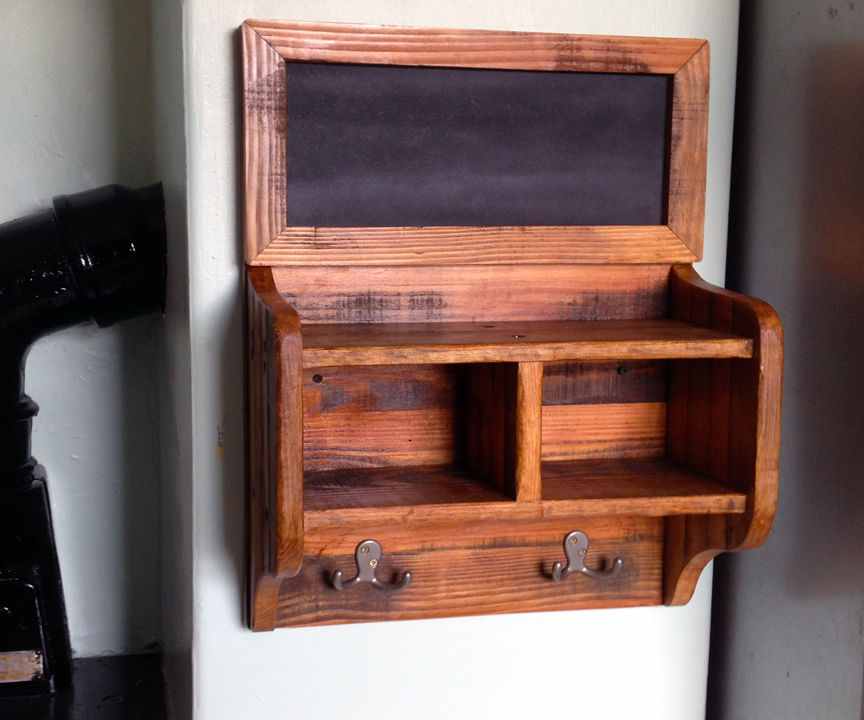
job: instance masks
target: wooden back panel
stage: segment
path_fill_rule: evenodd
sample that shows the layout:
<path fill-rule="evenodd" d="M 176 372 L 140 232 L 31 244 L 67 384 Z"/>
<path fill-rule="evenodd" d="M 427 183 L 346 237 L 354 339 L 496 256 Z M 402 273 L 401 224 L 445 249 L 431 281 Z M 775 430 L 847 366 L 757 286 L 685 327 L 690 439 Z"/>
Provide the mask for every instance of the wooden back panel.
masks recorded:
<path fill-rule="evenodd" d="M 285 300 L 295 307 L 303 323 L 450 322 L 494 322 L 499 321 L 648 319 L 666 317 L 669 267 L 664 265 L 643 265 L 551 266 L 517 265 L 500 266 L 472 265 L 459 267 L 416 266 L 412 267 L 390 266 L 373 267 L 325 266 L 294 268 L 273 268 L 274 282 Z"/>

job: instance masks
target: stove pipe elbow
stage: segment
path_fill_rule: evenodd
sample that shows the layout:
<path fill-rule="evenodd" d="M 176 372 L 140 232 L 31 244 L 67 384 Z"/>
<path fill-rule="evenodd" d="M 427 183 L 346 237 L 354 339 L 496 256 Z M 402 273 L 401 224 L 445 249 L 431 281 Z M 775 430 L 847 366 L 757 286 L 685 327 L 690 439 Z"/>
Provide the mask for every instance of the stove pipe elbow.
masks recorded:
<path fill-rule="evenodd" d="M 27 480 L 36 464 L 30 455 L 30 423 L 38 408 L 24 392 L 24 365 L 29 348 L 36 339 L 69 326 L 92 320 L 103 328 L 118 321 L 164 309 L 166 270 L 166 235 L 162 186 L 158 184 L 135 190 L 114 184 L 79 193 L 54 197 L 52 209 L 0 225 L 0 490 Z"/>

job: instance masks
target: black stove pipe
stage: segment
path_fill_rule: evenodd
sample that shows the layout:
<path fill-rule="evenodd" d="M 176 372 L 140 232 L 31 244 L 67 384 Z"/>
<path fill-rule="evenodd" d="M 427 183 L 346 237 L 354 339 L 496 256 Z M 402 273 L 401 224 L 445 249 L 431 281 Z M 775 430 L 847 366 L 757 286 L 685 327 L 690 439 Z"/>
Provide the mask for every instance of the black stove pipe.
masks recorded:
<path fill-rule="evenodd" d="M 24 393 L 24 364 L 31 345 L 39 337 L 92 319 L 102 328 L 121 320 L 164 309 L 166 266 L 166 237 L 162 188 L 160 184 L 134 190 L 114 184 L 72 195 L 54 197 L 53 209 L 0 225 L 0 696 L 52 692 L 69 685 L 71 674 L 68 632 L 44 474 L 30 454 L 31 423 L 39 407 Z"/>

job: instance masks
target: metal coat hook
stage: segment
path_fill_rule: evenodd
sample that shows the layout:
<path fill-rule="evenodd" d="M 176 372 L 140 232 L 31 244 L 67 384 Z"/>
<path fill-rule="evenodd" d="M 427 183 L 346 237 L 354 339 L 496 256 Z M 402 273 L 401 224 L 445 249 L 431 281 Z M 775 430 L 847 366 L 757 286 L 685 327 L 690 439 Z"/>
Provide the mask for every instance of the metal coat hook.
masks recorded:
<path fill-rule="evenodd" d="M 581 531 L 572 531 L 564 538 L 563 545 L 568 564 L 565 568 L 561 562 L 555 562 L 552 569 L 552 576 L 554 580 L 559 581 L 574 573 L 578 572 L 596 579 L 605 579 L 615 575 L 622 569 L 623 561 L 621 557 L 617 557 L 609 568 L 602 570 L 591 570 L 585 566 L 585 558 L 589 545 L 588 535 Z"/>
<path fill-rule="evenodd" d="M 332 576 L 332 583 L 334 588 L 341 591 L 362 583 L 368 583 L 380 590 L 391 592 L 405 588 L 411 583 L 412 575 L 408 570 L 402 574 L 401 580 L 391 583 L 385 583 L 377 578 L 376 571 L 382 556 L 382 547 L 377 541 L 370 539 L 360 543 L 355 550 L 355 556 L 357 567 L 357 576 L 349 581 L 343 583 L 343 574 L 341 570 L 335 571 Z"/>

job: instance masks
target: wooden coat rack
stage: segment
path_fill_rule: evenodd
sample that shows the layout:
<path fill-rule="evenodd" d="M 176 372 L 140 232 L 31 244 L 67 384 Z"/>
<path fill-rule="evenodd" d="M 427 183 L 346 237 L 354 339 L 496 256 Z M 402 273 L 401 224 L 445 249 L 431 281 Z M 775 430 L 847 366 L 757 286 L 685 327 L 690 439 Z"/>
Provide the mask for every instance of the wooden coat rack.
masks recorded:
<path fill-rule="evenodd" d="M 243 25 L 250 573 L 249 623 L 257 631 L 276 627 L 509 612 L 686 603 L 706 562 L 722 551 L 752 548 L 766 539 L 776 510 L 783 330 L 767 303 L 705 284 L 691 266 L 702 254 L 709 70 L 707 41 L 424 29 L 248 20 Z"/>

